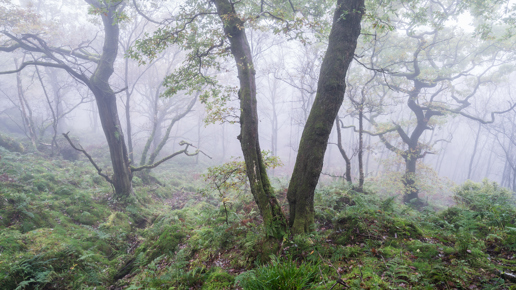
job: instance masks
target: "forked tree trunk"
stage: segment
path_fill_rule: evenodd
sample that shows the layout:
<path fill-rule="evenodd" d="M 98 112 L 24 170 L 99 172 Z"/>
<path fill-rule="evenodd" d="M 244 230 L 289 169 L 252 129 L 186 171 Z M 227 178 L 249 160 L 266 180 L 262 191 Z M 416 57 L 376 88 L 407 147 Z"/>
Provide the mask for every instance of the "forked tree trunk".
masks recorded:
<path fill-rule="evenodd" d="M 240 87 L 239 94 L 241 113 L 240 117 L 241 131 L 239 138 L 244 157 L 248 177 L 251 187 L 251 191 L 260 211 L 264 224 L 267 236 L 270 237 L 280 238 L 286 231 L 287 226 L 286 219 L 276 198 L 268 177 L 263 161 L 259 141 L 255 73 L 249 44 L 247 40 L 243 22 L 236 13 L 230 1 L 226 0 L 213 0 L 216 6 L 218 14 L 224 25 L 224 31 L 230 43 L 231 52 L 235 60 L 238 73 Z"/>
<path fill-rule="evenodd" d="M 316 97 L 302 135 L 294 171 L 289 186 L 287 195 L 290 208 L 290 224 L 293 235 L 309 232 L 314 222 L 314 191 L 320 177 L 329 136 L 331 132 L 333 124 L 343 100 L 345 89 L 345 76 L 349 65 L 352 60 L 361 28 L 360 24 L 364 10 L 364 0 L 338 0 L 333 20 L 332 29 L 330 33 L 328 47 L 321 68 Z"/>

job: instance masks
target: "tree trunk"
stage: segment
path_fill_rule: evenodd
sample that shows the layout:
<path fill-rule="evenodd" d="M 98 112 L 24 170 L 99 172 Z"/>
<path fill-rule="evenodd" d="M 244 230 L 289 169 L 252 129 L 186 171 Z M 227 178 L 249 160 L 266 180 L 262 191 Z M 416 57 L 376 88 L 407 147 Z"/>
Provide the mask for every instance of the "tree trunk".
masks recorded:
<path fill-rule="evenodd" d="M 319 179 L 329 136 L 331 132 L 333 124 L 343 100 L 345 89 L 345 76 L 350 63 L 353 59 L 358 37 L 361 29 L 360 23 L 364 12 L 364 0 L 338 0 L 335 12 L 327 50 L 321 68 L 315 100 L 303 131 L 295 166 L 289 186 L 287 195 L 290 208 L 290 225 L 293 234 L 301 234 L 310 231 L 314 221 L 314 191 Z"/>
<path fill-rule="evenodd" d="M 252 56 L 249 44 L 247 40 L 243 22 L 236 13 L 230 1 L 226 0 L 213 0 L 216 6 L 218 14 L 224 25 L 224 31 L 230 43 L 231 52 L 236 62 L 240 87 L 239 94 L 241 113 L 240 117 L 241 131 L 239 138 L 245 161 L 247 174 L 251 187 L 251 191 L 259 209 L 264 222 L 267 237 L 281 238 L 286 231 L 287 226 L 286 219 L 276 198 L 268 177 L 263 161 L 259 142 L 255 71 L 252 60 Z"/>
<path fill-rule="evenodd" d="M 359 192 L 363 192 L 363 186 L 365 178 L 364 174 L 363 161 L 363 114 L 364 100 L 362 99 L 359 110 L 359 148 L 358 152 L 359 174 L 359 184 L 357 189 Z"/>
<path fill-rule="evenodd" d="M 32 120 L 32 117 L 27 114 L 26 107 L 27 103 L 24 96 L 24 92 L 21 79 L 21 72 L 17 72 L 16 75 L 18 96 L 20 104 L 20 109 L 22 113 L 22 117 L 27 132 L 26 133 L 30 140 L 32 146 L 35 151 L 37 151 L 37 139 L 35 131 L 34 124 Z M 18 69 L 18 63 L 16 57 L 14 60 L 16 69 Z"/>
<path fill-rule="evenodd" d="M 342 135 L 340 125 L 339 117 L 337 115 L 336 120 L 337 140 L 337 144 L 339 151 L 344 159 L 345 160 L 346 168 L 345 177 L 346 181 L 350 184 L 352 184 L 351 169 L 351 161 L 349 157 L 347 155 L 342 145 L 342 139 L 341 141 Z"/>
<path fill-rule="evenodd" d="M 109 79 L 114 71 L 113 65 L 117 56 L 118 49 L 119 27 L 117 23 L 115 7 L 108 5 L 106 13 L 101 13 L 105 33 L 103 49 L 101 57 L 97 67 L 90 79 L 88 84 L 95 97 L 100 118 L 103 130 L 105 134 L 110 151 L 110 155 L 113 169 L 113 185 L 115 189 L 115 193 L 118 198 L 124 198 L 128 196 L 132 193 L 132 173 L 130 167 L 130 163 L 122 129 L 119 119 L 116 102 L 116 96 L 109 84 Z"/>
<path fill-rule="evenodd" d="M 478 123 L 478 129 L 477 134 L 475 140 L 473 152 L 471 157 L 468 169 L 468 174 L 467 179 L 471 179 L 471 177 L 473 165 L 474 160 L 478 146 L 482 123 Z"/>
<path fill-rule="evenodd" d="M 35 69 L 46 100 L 52 115 L 52 124 L 53 132 L 51 144 L 51 157 L 53 157 L 56 151 L 59 150 L 58 145 L 56 141 L 57 135 L 57 131 L 58 117 L 52 105 L 52 103 L 49 96 L 40 73 L 39 70 L 38 66 L 36 66 Z"/>
<path fill-rule="evenodd" d="M 150 156 L 147 164 L 153 164 L 156 159 L 161 151 L 168 141 L 170 136 L 170 133 L 173 127 L 176 123 L 187 115 L 192 109 L 196 102 L 198 97 L 201 94 L 197 93 L 193 99 L 190 102 L 185 110 L 174 117 L 170 122 L 165 133 L 165 134 Z M 159 123 L 156 128 L 156 129 L 160 127 Z M 153 134 L 156 135 L 156 131 L 153 131 Z M 142 155 L 142 160 L 144 160 L 143 157 Z"/>
<path fill-rule="evenodd" d="M 406 168 L 405 173 L 402 180 L 404 187 L 405 192 L 403 198 L 404 203 L 408 203 L 414 199 L 418 199 L 418 189 L 416 185 L 416 172 L 417 156 L 410 156 L 409 152 L 409 156 L 405 158 Z M 410 152 L 410 148 L 408 151 Z"/>
<path fill-rule="evenodd" d="M 131 93 L 129 92 L 128 77 L 128 62 L 129 62 L 128 58 L 125 58 L 125 76 L 124 83 L 125 81 L 126 102 L 125 106 L 126 124 L 127 137 L 127 141 L 129 152 L 129 158 L 131 163 L 134 163 L 134 157 L 132 135 L 132 127 L 131 122 L 130 109 Z"/>
<path fill-rule="evenodd" d="M 152 150 L 155 151 L 159 139 L 156 137 L 158 128 L 160 128 L 162 119 L 158 118 L 159 111 L 158 107 L 159 99 L 159 87 L 161 87 L 163 83 L 161 83 L 156 90 L 154 96 L 153 113 L 152 128 L 150 136 L 149 136 L 142 152 L 140 160 L 139 165 L 140 166 L 146 165 L 147 159 L 146 161 L 147 156 L 152 144 L 156 144 Z"/>

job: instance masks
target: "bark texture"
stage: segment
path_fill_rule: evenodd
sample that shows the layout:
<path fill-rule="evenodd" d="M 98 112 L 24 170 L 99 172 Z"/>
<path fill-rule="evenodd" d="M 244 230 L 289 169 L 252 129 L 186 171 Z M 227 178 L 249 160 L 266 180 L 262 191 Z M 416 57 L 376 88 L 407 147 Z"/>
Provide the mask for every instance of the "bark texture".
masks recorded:
<path fill-rule="evenodd" d="M 224 25 L 224 31 L 230 43 L 231 52 L 236 62 L 240 87 L 239 94 L 241 113 L 240 117 L 241 131 L 239 138 L 246 165 L 247 174 L 251 187 L 251 191 L 260 211 L 268 237 L 280 238 L 286 231 L 287 226 L 286 219 L 276 198 L 268 177 L 263 161 L 259 142 L 258 129 L 258 121 L 256 91 L 255 70 L 253 64 L 251 50 L 246 35 L 243 22 L 236 13 L 230 1 L 226 0 L 212 0 L 216 6 L 218 14 Z"/>
<path fill-rule="evenodd" d="M 115 192 L 118 197 L 128 197 L 132 192 L 132 173 L 130 167 L 130 162 L 118 113 L 116 102 L 116 97 L 114 92 L 109 84 L 109 79 L 114 71 L 114 64 L 118 51 L 119 29 L 116 18 L 117 5 L 113 4 L 108 4 L 106 8 L 106 13 L 101 13 L 105 33 L 103 49 L 96 69 L 87 84 L 95 97 L 98 110 L 103 130 L 107 140 L 110 151 L 110 155 L 113 168 L 113 174 L 112 179 Z M 93 5 L 98 5 L 97 1 L 86 1 Z"/>
<path fill-rule="evenodd" d="M 290 226 L 293 234 L 300 234 L 309 232 L 314 222 L 314 191 L 321 173 L 329 136 L 331 132 L 333 124 L 343 100 L 345 89 L 345 76 L 349 65 L 352 60 L 361 28 L 360 24 L 364 10 L 364 0 L 338 0 L 335 12 L 327 50 L 321 68 L 316 97 L 302 135 L 293 175 L 289 185 L 287 196 L 290 208 Z"/>

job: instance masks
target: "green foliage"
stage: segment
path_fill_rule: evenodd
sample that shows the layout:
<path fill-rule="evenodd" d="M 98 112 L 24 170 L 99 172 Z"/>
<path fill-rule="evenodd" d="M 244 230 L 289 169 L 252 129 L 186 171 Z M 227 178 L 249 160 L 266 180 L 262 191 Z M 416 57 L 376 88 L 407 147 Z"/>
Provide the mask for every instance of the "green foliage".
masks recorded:
<path fill-rule="evenodd" d="M 204 179 L 208 184 L 206 191 L 217 191 L 224 207 L 226 215 L 226 222 L 227 220 L 227 204 L 231 202 L 229 195 L 230 192 L 245 192 L 248 187 L 249 189 L 249 184 L 247 176 L 246 165 L 244 161 L 239 161 L 238 158 L 234 158 L 234 160 L 230 162 L 221 165 L 208 168 L 208 172 L 203 175 Z M 262 151 L 263 161 L 266 169 L 273 169 L 283 165 L 279 157 L 270 155 L 271 151 Z"/>
<path fill-rule="evenodd" d="M 303 289 L 308 289 L 312 284 L 316 282 L 318 270 L 316 265 L 308 263 L 303 263 L 299 264 L 291 259 L 287 258 L 284 260 L 275 257 L 274 256 L 270 265 L 261 266 L 254 270 L 245 272 L 237 277 L 236 281 L 243 289 L 258 290 L 276 289 L 280 290 Z"/>
<path fill-rule="evenodd" d="M 462 289 L 474 285 L 479 289 L 509 289 L 515 284 L 499 275 L 499 271 L 516 273 L 516 264 L 512 256 L 516 248 L 516 227 L 514 223 L 514 202 L 509 192 L 490 182 L 478 184 L 469 182 L 456 188 L 457 205 L 437 213 L 430 206 L 418 212 L 400 203 L 392 196 L 356 193 L 347 183 L 336 183 L 321 187 L 315 193 L 316 224 L 313 232 L 274 243 L 265 239 L 257 207 L 250 196 L 237 193 L 246 187 L 242 185 L 227 189 L 230 212 L 227 225 L 224 209 L 220 207 L 218 192 L 207 192 L 204 196 L 191 192 L 180 192 L 181 187 L 193 191 L 200 186 L 201 180 L 195 181 L 182 176 L 167 177 L 164 173 L 160 178 L 173 186 L 159 187 L 136 186 L 137 198 L 143 202 L 120 206 L 109 200 L 109 188 L 96 185 L 90 178 L 96 174 L 80 162 L 46 161 L 34 155 L 20 155 L 3 150 L 0 166 L 0 174 L 7 174 L 14 180 L 0 185 L 0 279 L 7 289 L 54 288 L 58 289 L 107 288 L 111 286 L 128 289 L 232 289 L 236 287 L 253 289 L 330 289 L 339 278 L 351 289 Z M 269 263 L 271 254 L 277 256 Z"/>
<path fill-rule="evenodd" d="M 230 191 L 241 191 L 248 183 L 245 162 L 243 161 L 239 161 L 239 158 L 234 158 L 233 161 L 224 164 L 220 166 L 211 167 L 207 169 L 209 171 L 205 174 L 203 174 L 205 181 L 209 183 L 211 190 L 217 190 L 224 193 Z M 273 169 L 283 165 L 278 156 L 273 156 L 270 151 L 262 151 L 263 161 L 266 169 Z"/>
<path fill-rule="evenodd" d="M 202 288 L 204 290 L 216 290 L 231 289 L 233 286 L 235 279 L 234 277 L 220 268 L 214 268 L 211 273 L 207 276 L 206 282 L 204 284 Z"/>
<path fill-rule="evenodd" d="M 454 198 L 458 204 L 467 209 L 476 213 L 474 217 L 482 220 L 486 220 L 488 226 L 498 226 L 502 228 L 509 224 L 514 224 L 516 217 L 515 202 L 510 191 L 501 187 L 494 182 L 490 183 L 488 180 L 484 180 L 481 184 L 472 182 L 468 180 L 462 185 L 455 189 L 455 194 Z"/>
<path fill-rule="evenodd" d="M 50 264 L 54 259 L 44 260 L 41 255 L 37 255 L 31 258 L 23 258 L 10 266 L 8 274 L 3 284 L 6 288 L 19 290 L 24 289 L 29 286 L 33 287 L 35 289 L 42 289 L 50 280 L 51 276 L 54 272 L 52 267 Z"/>

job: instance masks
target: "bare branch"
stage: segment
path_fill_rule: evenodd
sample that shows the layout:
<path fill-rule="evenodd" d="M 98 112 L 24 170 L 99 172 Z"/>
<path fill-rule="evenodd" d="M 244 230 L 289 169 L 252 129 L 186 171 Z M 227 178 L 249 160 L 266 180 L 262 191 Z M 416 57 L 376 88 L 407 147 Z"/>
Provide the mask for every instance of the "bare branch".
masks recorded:
<path fill-rule="evenodd" d="M 147 20 L 152 23 L 160 25 L 161 23 L 152 19 L 144 14 L 139 8 L 135 0 L 133 0 L 133 4 L 138 14 L 139 14 Z"/>
<path fill-rule="evenodd" d="M 38 66 L 42 66 L 58 68 L 66 69 L 66 67 L 68 66 L 59 64 L 46 62 L 32 61 L 26 61 L 28 62 L 23 62 L 18 69 L 9 71 L 6 71 L 0 72 L 0 75 L 8 74 L 12 74 L 17 73 L 21 71 L 26 67 L 31 65 Z"/>
<path fill-rule="evenodd" d="M 365 130 L 362 131 L 362 132 L 371 136 L 380 136 L 390 132 L 396 131 L 397 129 L 398 128 L 394 127 L 390 129 L 389 129 L 379 132 L 373 132 Z M 347 126 L 342 126 L 340 127 L 344 129 L 353 128 L 355 133 L 359 133 L 359 132 L 354 125 L 351 125 Z"/>
<path fill-rule="evenodd" d="M 487 121 L 482 119 L 481 118 L 470 115 L 461 111 L 451 110 L 453 109 L 441 108 L 444 110 L 453 113 L 459 114 L 469 119 L 479 122 L 483 124 L 489 124 L 494 123 L 495 119 L 495 115 L 502 114 L 506 113 L 512 110 L 516 107 L 516 103 L 512 105 L 511 105 L 509 109 L 502 111 L 498 111 L 492 112 L 490 113 L 491 117 L 491 120 Z"/>
<path fill-rule="evenodd" d="M 182 146 L 186 145 L 186 148 L 184 149 L 167 156 L 151 165 L 145 165 L 138 167 L 131 167 L 132 172 L 135 172 L 140 171 L 146 169 L 150 169 L 154 168 L 158 166 L 164 162 L 173 158 L 183 153 L 188 156 L 194 156 L 200 154 L 198 153 L 202 153 L 206 156 L 211 159 L 212 158 L 205 153 L 198 149 L 194 153 L 190 153 L 189 154 L 188 149 L 190 146 L 196 148 L 192 144 L 185 141 L 181 141 L 179 144 Z"/>
<path fill-rule="evenodd" d="M 123 88 L 118 91 L 114 92 L 115 95 L 120 93 L 128 89 L 128 87 L 125 87 Z"/>
<path fill-rule="evenodd" d="M 107 175 L 102 173 L 102 169 L 98 167 L 98 165 L 94 162 L 92 158 L 84 149 L 80 149 L 75 146 L 68 136 L 69 132 L 61 134 L 67 139 L 67 140 L 72 147 L 74 149 L 78 151 L 83 153 L 89 160 L 90 162 L 95 168 L 100 176 L 104 177 L 105 180 L 111 184 L 113 184 L 113 181 Z"/>
<path fill-rule="evenodd" d="M 21 47 L 21 45 L 19 44 L 13 44 L 15 45 L 7 46 L 0 46 L 0 51 L 7 52 L 11 52 Z"/>

